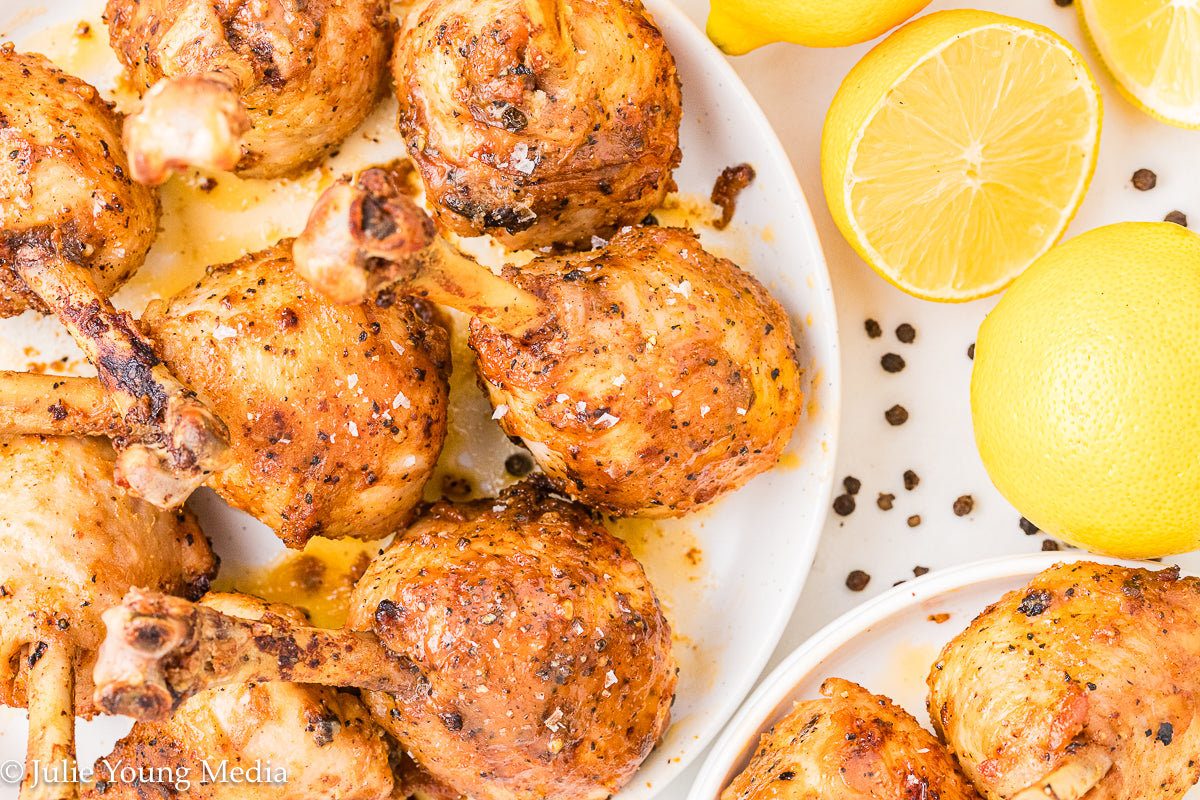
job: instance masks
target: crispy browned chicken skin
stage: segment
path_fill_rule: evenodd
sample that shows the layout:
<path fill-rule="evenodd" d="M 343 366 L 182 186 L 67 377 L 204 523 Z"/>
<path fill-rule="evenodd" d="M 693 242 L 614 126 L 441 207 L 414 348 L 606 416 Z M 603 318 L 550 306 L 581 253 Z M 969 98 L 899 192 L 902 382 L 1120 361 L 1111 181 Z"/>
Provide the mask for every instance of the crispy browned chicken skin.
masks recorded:
<path fill-rule="evenodd" d="M 96 289 L 106 296 L 115 292 L 141 265 L 157 233 L 159 210 L 156 192 L 131 181 L 121 142 L 121 118 L 91 85 L 54 67 L 41 55 L 18 53 L 8 43 L 0 48 L 0 145 L 0 305 L 0 317 L 14 316 L 29 308 L 48 314 L 52 309 L 28 287 L 15 270 L 15 251 L 23 239 L 52 238 L 64 256 L 85 268 Z"/>
<path fill-rule="evenodd" d="M 674 62 L 658 29 L 638 0 L 435 0 L 415 6 L 402 26 L 393 65 L 400 104 L 399 127 L 418 166 L 440 225 L 465 236 L 490 233 L 512 249 L 558 244 L 587 248 L 593 235 L 607 236 L 624 224 L 636 223 L 660 204 L 666 192 L 675 187 L 670 174 L 679 161 L 680 89 Z"/>
<path fill-rule="evenodd" d="M 205 691 L 184 702 L 167 722 L 141 722 L 93 767 L 96 783 L 82 793 L 89 800 L 171 800 L 183 789 L 190 800 L 384 800 L 392 796 L 394 781 L 390 764 L 390 745 L 357 696 L 330 688 L 282 682 L 232 685 Z M 243 619 L 256 620 L 270 614 L 304 625 L 307 617 L 295 609 L 239 594 L 209 594 L 202 601 L 205 606 Z M 212 780 L 254 767 L 268 765 L 267 780 Z M 141 777 L 131 782 L 120 778 L 125 766 Z M 281 768 L 286 774 L 286 781 L 274 782 Z"/>
<path fill-rule="evenodd" d="M 606 249 L 574 257 L 538 259 L 521 268 L 505 268 L 504 277 L 555 308 L 555 321 L 533 336 L 516 337 L 473 319 L 470 340 L 483 382 L 506 433 L 521 438 L 560 489 L 606 513 L 667 517 L 690 513 L 775 465 L 802 413 L 803 397 L 790 321 L 780 305 L 755 278 L 729 261 L 707 254 L 693 234 L 683 229 L 640 227 L 617 234 Z"/>
<path fill-rule="evenodd" d="M 77 680 L 77 713 L 89 717 L 97 711 L 92 699 L 91 673 L 97 649 L 105 634 L 100 612 L 117 603 L 130 587 L 145 587 L 195 598 L 207 590 L 217 562 L 192 515 L 185 511 L 161 512 L 122 491 L 113 482 L 113 452 L 105 440 L 25 436 L 0 439 L 0 704 L 23 707 L 26 700 L 18 656 L 48 636 L 68 639 L 73 649 Z"/>
<path fill-rule="evenodd" d="M 288 546 L 300 548 L 311 536 L 377 538 L 390 534 L 410 519 L 441 451 L 445 435 L 450 360 L 446 332 L 421 316 L 411 300 L 401 299 L 384 308 L 372 303 L 352 307 L 330 303 L 293 273 L 290 239 L 229 264 L 212 267 L 201 281 L 167 301 L 152 302 L 143 316 L 166 363 L 229 423 L 233 463 L 207 482 L 233 506 L 246 510 L 275 530 Z"/>
<path fill-rule="evenodd" d="M 319 199 L 294 249 L 298 273 L 336 302 L 360 302 L 381 290 L 422 296 L 472 314 L 470 343 L 497 419 L 509 435 L 522 438 L 561 490 L 607 513 L 661 517 L 688 514 L 772 467 L 785 449 L 804 407 L 795 342 L 787 312 L 750 273 L 706 252 L 691 231 L 650 226 L 622 229 L 605 248 L 574 256 L 539 258 L 519 268 L 506 267 L 499 278 L 436 235 L 431 223 L 386 170 L 373 168 L 329 188 Z"/>
<path fill-rule="evenodd" d="M 276 619 L 251 623 L 157 593 L 133 591 L 104 617 L 109 630 L 96 668 L 97 700 L 106 711 L 159 720 L 197 691 L 237 682 L 280 680 L 361 688 L 376 721 L 397 737 L 436 784 L 481 800 L 601 800 L 625 784 L 665 731 L 677 678 L 669 627 L 644 572 L 625 545 L 591 520 L 585 508 L 547 495 L 544 489 L 526 482 L 488 500 L 459 505 L 436 504 L 372 563 L 354 591 L 347 630 L 333 631 L 300 626 Z"/>
<path fill-rule="evenodd" d="M 364 696 L 377 719 L 400 740 L 423 769 L 462 794 L 479 800 L 602 799 L 623 786 L 667 729 L 676 680 L 670 630 L 645 574 L 626 546 L 590 519 L 586 511 L 526 482 L 492 498 L 466 504 L 437 503 L 370 565 L 353 592 L 348 628 L 374 631 L 390 652 L 413 661 L 423 677 L 421 692 L 399 695 L 371 691 Z"/>
<path fill-rule="evenodd" d="M 931 717 L 969 775 L 987 800 L 1056 796 L 1060 800 L 1182 797 L 1200 775 L 1200 727 L 1197 676 L 1200 672 L 1200 579 L 1180 578 L 1177 569 L 1149 570 L 1082 562 L 1052 566 L 984 611 L 943 649 L 929 676 Z"/>
<path fill-rule="evenodd" d="M 224 463 L 224 427 L 160 365 L 149 342 L 126 313 L 116 311 L 107 297 L 140 267 L 156 235 L 159 212 L 157 194 L 130 180 L 120 138 L 120 118 L 90 85 L 55 68 L 42 56 L 17 53 L 10 44 L 0 47 L 0 235 L 0 316 L 12 316 L 28 309 L 54 313 L 73 336 L 111 394 L 138 444 L 123 450 L 121 467 L 134 462 L 150 467 L 142 473 L 160 475 L 164 464 L 176 477 L 136 486 L 139 494 L 163 508 L 175 504 L 210 471 Z"/>
<path fill-rule="evenodd" d="M 386 3 L 381 0 L 108 0 L 105 14 L 111 43 L 135 87 L 145 93 L 141 108 L 126 121 L 126 142 L 136 180 L 160 184 L 172 170 L 195 166 L 234 171 L 243 177 L 270 178 L 291 175 L 320 161 L 360 124 L 384 91 L 393 25 Z"/>
<path fill-rule="evenodd" d="M 978 800 L 978 794 L 959 771 L 951 753 L 910 714 L 883 695 L 872 695 L 861 686 L 839 678 L 829 678 L 819 689 L 824 698 L 797 703 L 793 710 L 762 737 L 752 761 L 721 794 L 721 800 L 867 800 Z"/>

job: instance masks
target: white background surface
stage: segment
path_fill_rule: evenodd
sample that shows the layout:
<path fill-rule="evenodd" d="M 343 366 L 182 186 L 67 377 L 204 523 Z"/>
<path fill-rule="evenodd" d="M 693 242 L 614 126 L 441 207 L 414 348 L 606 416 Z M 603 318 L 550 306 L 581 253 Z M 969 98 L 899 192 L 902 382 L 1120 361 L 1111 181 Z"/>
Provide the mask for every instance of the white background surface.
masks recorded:
<path fill-rule="evenodd" d="M 767 669 L 773 668 L 804 639 L 847 610 L 913 575 L 912 568 L 919 565 L 933 570 L 993 556 L 1039 551 L 1046 536 L 1026 536 L 1018 526 L 1020 515 L 991 486 L 973 443 L 968 392 L 971 363 L 965 351 L 997 297 L 959 305 L 934 304 L 910 297 L 878 278 L 843 239 L 828 211 L 820 181 L 820 137 L 826 111 L 844 75 L 878 40 L 850 48 L 815 50 L 781 42 L 729 60 L 759 102 L 789 154 L 814 216 L 833 283 L 841 336 L 843 394 L 836 494 L 845 475 L 862 480 L 856 511 L 844 519 L 830 512 L 802 598 Z M 996 11 L 1046 25 L 1067 38 L 1085 57 L 1101 87 L 1105 104 L 1100 156 L 1092 186 L 1066 237 L 1121 220 L 1158 221 L 1175 208 L 1188 215 L 1193 228 L 1200 227 L 1200 132 L 1177 129 L 1145 116 L 1119 95 L 1082 34 L 1074 7 L 1060 8 L 1051 0 L 976 0 L 970 3 L 937 1 L 921 13 L 967 7 Z M 1141 166 L 1157 172 L 1157 188 L 1146 193 L 1133 190 L 1129 177 Z M 663 800 L 680 800 L 698 770 L 695 765 L 662 793 Z M 708 9 L 706 0 L 675 0 L 698 26 L 703 27 Z M 871 574 L 869 586 L 856 594 L 845 587 L 846 574 L 856 568 Z M 911 414 L 906 424 L 895 429 L 885 422 L 883 412 L 897 402 Z M 884 373 L 878 360 L 888 351 L 902 355 L 907 367 L 898 374 Z M 972 494 L 976 510 L 967 517 L 957 518 L 951 510 L 956 497 Z M 915 343 L 906 346 L 895 338 L 894 329 L 904 321 L 918 329 Z M 869 340 L 862 325 L 867 317 L 880 321 L 884 332 L 880 339 Z M 874 503 L 880 491 L 897 495 L 894 510 L 883 512 Z M 917 489 L 906 493 L 900 476 L 910 468 L 922 479 Z M 1200 558 L 1193 554 L 1171 560 L 1195 570 Z M 923 524 L 910 530 L 905 519 L 919 513 Z M 1179 357 L 1196 360 L 1196 354 L 1181 353 Z"/>

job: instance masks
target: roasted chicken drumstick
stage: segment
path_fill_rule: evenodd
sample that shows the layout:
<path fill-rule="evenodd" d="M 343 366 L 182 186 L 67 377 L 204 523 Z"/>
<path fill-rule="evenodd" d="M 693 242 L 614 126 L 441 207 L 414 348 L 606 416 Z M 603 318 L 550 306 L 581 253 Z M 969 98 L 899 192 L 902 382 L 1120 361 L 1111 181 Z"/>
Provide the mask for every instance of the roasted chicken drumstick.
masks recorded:
<path fill-rule="evenodd" d="M 0 316 L 13 316 L 28 309 L 54 313 L 76 340 L 112 396 L 129 430 L 129 440 L 121 440 L 120 474 L 142 497 L 163 508 L 176 504 L 211 471 L 225 464 L 225 426 L 168 372 L 130 316 L 115 310 L 107 297 L 141 265 L 156 234 L 159 212 L 156 194 L 130 181 L 121 145 L 119 117 L 91 86 L 55 68 L 42 56 L 17 53 L 9 44 L 0 48 L 0 107 L 3 111 L 0 141 L 4 155 L 0 160 Z"/>
<path fill-rule="evenodd" d="M 910 714 L 881 695 L 873 695 L 861 686 L 839 678 L 828 678 L 820 688 L 823 698 L 797 703 L 791 712 L 762 737 L 750 763 L 721 794 L 721 800 L 869 800 L 932 799 L 939 800 L 979 800 L 979 796 L 959 770 L 951 753 Z"/>
<path fill-rule="evenodd" d="M 125 139 L 135 180 L 156 185 L 166 180 L 171 171 L 192 167 L 229 170 L 248 178 L 275 178 L 297 173 L 321 160 L 361 123 L 384 91 L 393 22 L 383 0 L 108 0 L 105 14 L 111 44 L 133 85 L 144 92 L 140 108 L 125 121 Z"/>
<path fill-rule="evenodd" d="M 356 184 L 336 183 L 318 201 L 295 248 L 297 271 L 337 302 L 356 302 L 387 286 L 473 313 L 470 340 L 482 380 L 505 432 L 521 438 L 560 489 L 604 512 L 662 517 L 687 514 L 775 465 L 801 415 L 803 398 L 791 325 L 784 310 L 755 278 L 727 260 L 708 255 L 689 231 L 646 226 L 618 233 L 606 248 L 577 256 L 540 258 L 521 268 L 506 268 L 499 278 L 435 236 L 428 219 L 381 169 L 365 170 Z"/>
<path fill-rule="evenodd" d="M 57 775 L 70 775 L 74 770 L 74 722 L 76 714 L 89 717 L 96 713 L 91 676 L 96 651 L 104 635 L 100 615 L 134 586 L 196 598 L 205 591 L 217 565 L 206 538 L 187 511 L 162 512 L 122 491 L 113 481 L 112 451 L 104 440 L 30 437 L 0 439 L 0 703 L 30 709 L 30 730 L 26 780 L 21 798 L 67 798 L 76 795 L 75 784 L 31 780 L 30 769 L 52 770 L 64 762 L 71 766 Z"/>
<path fill-rule="evenodd" d="M 277 679 L 361 688 L 377 723 L 396 736 L 423 769 L 457 792 L 482 800 L 600 800 L 623 786 L 667 728 L 676 679 L 669 627 L 644 573 L 625 545 L 591 520 L 585 508 L 550 496 L 538 486 L 525 482 L 494 498 L 466 504 L 437 503 L 370 565 L 354 590 L 347 631 L 327 631 L 271 620 L 251 624 L 160 594 L 133 592 L 106 619 L 109 632 L 96 673 L 98 703 L 109 711 L 148 718 L 163 717 L 194 691 L 228 683 Z"/>
<path fill-rule="evenodd" d="M 636 223 L 658 206 L 674 185 L 670 174 L 679 161 L 680 88 L 674 62 L 657 28 L 639 0 L 435 0 L 413 6 L 399 34 L 393 68 L 400 104 L 399 125 L 441 226 L 466 236 L 490 233 L 513 250 L 557 244 L 589 248 L 594 236 L 609 236 L 623 225 Z"/>
<path fill-rule="evenodd" d="M 294 274 L 289 239 L 273 247 L 209 269 L 205 277 L 169 300 L 152 302 L 142 317 L 164 362 L 229 424 L 231 465 L 208 476 L 207 483 L 233 506 L 245 510 L 273 529 L 288 546 L 301 549 L 311 536 L 381 538 L 409 521 L 438 458 L 445 436 L 450 358 L 445 331 L 406 298 L 387 304 L 335 305 Z M 0 374 L 0 433 L 22 432 L 112 434 L 115 420 L 96 407 L 95 385 L 87 379 Z"/>
<path fill-rule="evenodd" d="M 394 780 L 390 763 L 391 747 L 359 698 L 332 688 L 282 682 L 266 682 L 226 686 L 202 692 L 183 702 L 170 719 L 162 722 L 137 722 L 111 753 L 96 762 L 93 772 L 97 783 L 84 789 L 84 800 L 168 800 L 184 792 L 192 800 L 386 800 L 393 796 Z M 246 620 L 276 619 L 299 625 L 307 624 L 306 616 L 296 609 L 237 594 L 209 594 L 201 601 L 204 607 Z M 237 771 L 251 769 L 260 767 L 256 780 L 236 780 Z"/>
<path fill-rule="evenodd" d="M 946 645 L 929 676 L 931 718 L 971 778 L 987 800 L 1181 798 L 1200 776 L 1200 706 L 1196 676 L 1200 673 L 1200 580 L 1180 577 L 1177 569 L 1149 570 L 1079 562 L 1055 565 L 1036 576 L 1026 587 L 1009 593 L 978 616 L 969 627 Z"/>

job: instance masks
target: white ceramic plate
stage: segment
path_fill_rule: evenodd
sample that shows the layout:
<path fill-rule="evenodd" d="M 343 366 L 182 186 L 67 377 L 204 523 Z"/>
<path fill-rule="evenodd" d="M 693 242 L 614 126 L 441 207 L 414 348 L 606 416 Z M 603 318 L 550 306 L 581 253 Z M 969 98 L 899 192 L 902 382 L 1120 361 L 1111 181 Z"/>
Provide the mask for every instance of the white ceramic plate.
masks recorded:
<path fill-rule="evenodd" d="M 925 705 L 927 693 L 926 677 L 941 648 L 1002 594 L 1026 584 L 1034 575 L 1055 563 L 1081 560 L 1158 569 L 1166 565 L 1108 558 L 1077 551 L 1034 554 L 986 560 L 933 573 L 897 586 L 836 619 L 795 650 L 760 684 L 719 737 L 702 766 L 688 796 L 688 800 L 717 800 L 725 786 L 748 764 L 761 734 L 767 732 L 792 709 L 794 702 L 819 698 L 819 687 L 826 678 L 836 676 L 857 682 L 873 693 L 888 695 L 929 729 Z M 1187 797 L 1195 800 L 1200 791 L 1195 789 Z"/>
<path fill-rule="evenodd" d="M 784 152 L 756 104 L 720 54 L 684 16 L 665 1 L 648 2 L 670 44 L 684 85 L 683 162 L 676 175 L 682 197 L 706 199 L 721 168 L 748 161 L 756 168 L 759 178 L 740 196 L 734 224 L 724 233 L 699 225 L 705 245 L 755 272 L 790 312 L 801 347 L 809 409 L 782 464 L 704 514 L 664 526 L 649 535 L 640 530 L 638 551 L 673 621 L 681 673 L 673 724 L 666 738 L 620 797 L 643 800 L 655 794 L 707 745 L 755 682 L 791 613 L 809 568 L 831 495 L 839 403 L 839 367 L 836 322 L 829 280 L 808 208 Z M 148 299 L 184 283 L 207 263 L 218 263 L 297 232 L 318 189 L 320 174 L 283 187 L 243 186 L 235 191 L 226 178 L 208 200 L 197 205 L 174 180 L 163 198 L 167 213 L 183 205 L 189 207 L 188 227 L 180 226 L 178 215 L 164 217 L 163 231 L 143 271 L 116 299 L 136 314 Z M 5 0 L 0 9 L 0 41 L 14 40 L 21 49 L 38 49 L 111 95 L 117 71 L 99 21 L 103 0 Z M 278 554 L 281 546 L 264 527 L 202 491 L 192 501 L 226 566 L 266 563 Z M 16 368 L 78 354 L 53 323 L 28 316 L 0 323 L 0 368 Z M 325 175 L 387 160 L 404 153 L 393 128 L 394 103 L 384 103 L 347 145 Z M 128 729 L 128 722 L 105 719 L 79 725 L 80 762 L 89 765 Z M 25 714 L 0 708 L 0 763 L 24 758 Z M 453 454 L 462 472 L 496 455 L 472 445 L 468 454 Z M 100 43 L 77 43 L 70 34 L 81 19 L 91 22 Z M 0 800 L 16 797 L 16 788 L 0 769 Z M 701 556 L 698 567 L 683 557 L 693 547 Z M 492 447 L 502 438 L 484 418 Z"/>

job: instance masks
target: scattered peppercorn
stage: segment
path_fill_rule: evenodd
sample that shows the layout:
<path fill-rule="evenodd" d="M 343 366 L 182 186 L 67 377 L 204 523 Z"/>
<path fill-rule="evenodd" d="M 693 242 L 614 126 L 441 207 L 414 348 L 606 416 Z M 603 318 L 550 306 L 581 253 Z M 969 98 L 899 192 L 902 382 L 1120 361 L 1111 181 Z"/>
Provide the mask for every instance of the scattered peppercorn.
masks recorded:
<path fill-rule="evenodd" d="M 845 582 L 846 586 L 852 591 L 858 592 L 866 588 L 870 580 L 870 575 L 861 570 L 853 570 L 848 575 Z"/>
<path fill-rule="evenodd" d="M 877 500 L 877 506 L 882 510 L 892 510 L 895 497 L 894 494 L 886 493 L 879 493 Z"/>
<path fill-rule="evenodd" d="M 961 517 L 971 513 L 974 508 L 974 501 L 972 496 L 968 495 L 963 495 L 954 500 L 953 509 L 955 515 Z"/>
<path fill-rule="evenodd" d="M 931 570 L 927 567 L 921 566 L 914 566 L 912 571 L 915 577 L 919 577 L 928 573 Z"/>
<path fill-rule="evenodd" d="M 868 337 L 872 339 L 879 338 L 882 334 L 882 329 L 879 323 L 875 319 L 869 318 L 865 320 L 864 326 Z"/>
<path fill-rule="evenodd" d="M 855 510 L 856 504 L 854 498 L 848 494 L 842 494 L 835 498 L 833 502 L 833 510 L 840 516 L 847 516 Z"/>
<path fill-rule="evenodd" d="M 915 328 L 910 323 L 903 323 L 896 328 L 895 335 L 899 341 L 906 344 L 910 344 L 915 340 L 916 334 Z"/>
<path fill-rule="evenodd" d="M 1054 0 L 1055 4 L 1059 7 L 1063 7 L 1063 8 L 1071 6 L 1074 0 Z"/>
<path fill-rule="evenodd" d="M 1162 722 L 1159 727 L 1156 734 L 1155 739 L 1160 742 L 1165 746 L 1167 746 L 1171 744 L 1173 737 L 1173 725 L 1168 722 Z"/>
<path fill-rule="evenodd" d="M 897 373 L 903 370 L 905 366 L 905 361 L 900 355 L 893 353 L 887 353 L 881 357 L 881 365 L 884 370 L 889 373 Z"/>
<path fill-rule="evenodd" d="M 1038 527 L 1026 518 L 1022 517 L 1020 519 L 1019 526 L 1024 533 L 1030 536 L 1036 535 L 1041 531 Z"/>
<path fill-rule="evenodd" d="M 793 770 L 787 770 L 780 773 L 777 780 L 786 781 L 790 781 L 794 779 L 796 774 Z"/>
<path fill-rule="evenodd" d="M 511 475 L 519 478 L 524 476 L 533 470 L 533 462 L 529 455 L 522 453 L 513 453 L 505 459 L 505 470 Z"/>
<path fill-rule="evenodd" d="M 973 341 L 968 347 L 966 352 L 969 359 L 973 361 L 975 354 L 975 344 Z"/>
<path fill-rule="evenodd" d="M 1184 227 L 1188 227 L 1187 218 L 1183 212 L 1177 210 L 1173 210 L 1164 217 L 1164 222 L 1170 222 Z"/>
<path fill-rule="evenodd" d="M 1142 167 L 1134 172 L 1132 178 L 1132 184 L 1134 188 L 1140 191 L 1147 191 L 1155 188 L 1157 181 L 1157 176 L 1153 171 Z"/>
<path fill-rule="evenodd" d="M 913 490 L 920 482 L 918 475 L 910 469 L 905 471 L 903 474 L 903 484 L 905 489 L 909 491 Z"/>
<path fill-rule="evenodd" d="M 1051 539 L 1046 539 L 1042 541 L 1041 547 L 1042 551 L 1058 551 L 1061 549 L 1059 543 Z"/>
<path fill-rule="evenodd" d="M 890 425 L 897 426 L 904 424 L 908 419 L 908 411 L 902 406 L 897 404 L 889 408 L 885 413 L 885 418 Z"/>
<path fill-rule="evenodd" d="M 910 528 L 915 528 L 921 524 L 921 519 L 919 515 L 913 515 L 907 518 L 907 523 Z"/>
<path fill-rule="evenodd" d="M 846 476 L 843 480 L 843 485 L 847 494 L 854 495 L 860 491 L 861 487 L 861 481 L 853 476 Z"/>

